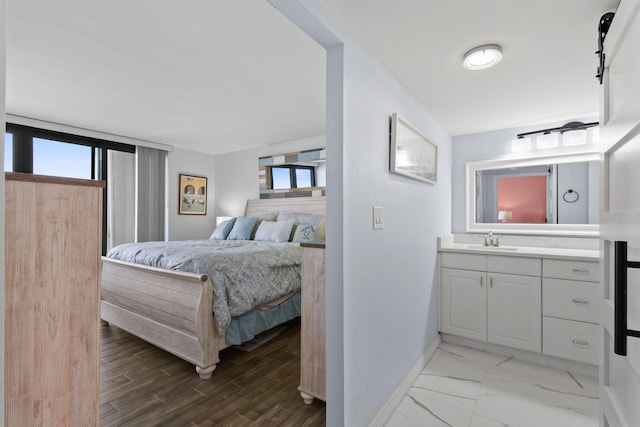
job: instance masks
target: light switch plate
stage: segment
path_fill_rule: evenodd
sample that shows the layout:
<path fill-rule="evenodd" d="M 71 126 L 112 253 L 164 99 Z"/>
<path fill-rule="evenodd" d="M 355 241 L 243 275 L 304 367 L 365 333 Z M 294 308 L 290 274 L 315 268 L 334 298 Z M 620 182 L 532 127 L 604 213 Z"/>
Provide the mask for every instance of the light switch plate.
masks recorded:
<path fill-rule="evenodd" d="M 383 207 L 375 207 L 374 205 L 373 210 L 373 228 L 376 229 L 382 229 L 384 226 L 384 218 L 383 211 L 384 213 Z"/>

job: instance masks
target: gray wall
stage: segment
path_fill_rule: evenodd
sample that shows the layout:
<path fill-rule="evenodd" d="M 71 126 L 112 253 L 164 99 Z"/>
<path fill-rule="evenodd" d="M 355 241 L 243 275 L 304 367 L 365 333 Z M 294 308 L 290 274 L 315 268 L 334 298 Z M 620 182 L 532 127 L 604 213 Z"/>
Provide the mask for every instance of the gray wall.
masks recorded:
<path fill-rule="evenodd" d="M 588 178 L 589 177 L 588 183 L 589 193 L 590 196 L 588 202 L 588 224 L 599 224 L 599 209 L 600 191 L 599 187 L 600 183 L 600 166 L 598 161 L 589 162 Z M 597 195 L 597 197 L 593 197 L 593 195 Z"/>
<path fill-rule="evenodd" d="M 355 43 L 346 41 L 344 60 L 345 108 L 344 129 L 342 198 L 344 202 L 343 214 L 344 276 L 344 347 L 345 426 L 363 426 L 368 424 L 438 334 L 439 316 L 439 289 L 437 269 L 437 237 L 449 233 L 451 228 L 450 193 L 451 137 L 386 69 Z M 389 116 L 395 111 L 438 147 L 438 179 L 435 186 L 389 173 Z M 372 229 L 372 206 L 384 207 L 384 230 Z"/>
<path fill-rule="evenodd" d="M 557 201 L 558 205 L 558 223 L 563 224 L 588 224 L 588 205 L 589 199 L 588 174 L 589 172 L 588 163 L 577 163 L 575 164 L 559 164 L 558 167 Z M 563 200 L 563 195 L 570 190 L 574 190 L 571 194 L 567 193 L 566 196 L 567 201 Z"/>
<path fill-rule="evenodd" d="M 327 49 L 327 391 L 327 426 L 367 426 L 438 335 L 439 296 L 436 237 L 450 232 L 451 226 L 451 138 L 417 100 L 379 63 L 332 19 L 316 0 L 294 2 L 274 0 L 274 4 Z M 433 185 L 389 173 L 389 117 L 395 111 L 438 146 L 438 183 Z M 384 228 L 376 231 L 372 226 L 372 206 L 384 207 Z"/>
<path fill-rule="evenodd" d="M 178 240 L 205 239 L 209 237 L 215 227 L 215 216 L 214 209 L 215 191 L 214 156 L 198 152 L 181 149 L 175 149 L 168 153 L 168 169 L 167 174 L 169 194 L 167 202 L 168 232 L 168 240 Z M 178 215 L 179 189 L 179 173 L 181 173 L 207 177 L 207 215 Z"/>
<path fill-rule="evenodd" d="M 217 216 L 236 216 L 244 214 L 246 200 L 259 198 L 258 158 L 260 157 L 310 149 L 326 147 L 325 135 L 312 137 L 293 141 L 278 143 L 258 148 L 225 154 L 215 156 L 215 198 L 214 211 Z"/>
<path fill-rule="evenodd" d="M 452 233 L 465 233 L 465 163 L 476 161 L 501 159 L 515 156 L 511 152 L 511 141 L 520 133 L 561 126 L 570 121 L 594 122 L 597 118 L 590 118 L 577 118 L 573 120 L 567 120 L 560 122 L 554 122 L 518 128 L 506 129 L 481 133 L 457 136 L 453 137 L 453 161 L 451 170 L 452 178 Z M 560 149 L 552 150 L 535 150 L 529 153 L 521 153 L 518 157 L 523 158 L 527 156 L 535 157 L 552 154 Z"/>

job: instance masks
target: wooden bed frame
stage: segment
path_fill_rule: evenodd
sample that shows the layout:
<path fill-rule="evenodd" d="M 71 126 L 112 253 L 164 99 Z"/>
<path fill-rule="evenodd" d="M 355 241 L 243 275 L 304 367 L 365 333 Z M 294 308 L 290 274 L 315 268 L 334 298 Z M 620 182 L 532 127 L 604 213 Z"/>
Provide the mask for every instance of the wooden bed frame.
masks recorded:
<path fill-rule="evenodd" d="M 213 296 L 211 280 L 206 275 L 194 274 L 139 265 L 110 259 L 102 257 L 102 285 L 101 317 L 105 321 L 115 325 L 195 365 L 201 380 L 210 378 L 219 360 L 219 351 L 227 347 L 224 336 L 219 336 L 215 327 L 212 309 Z M 295 197 L 291 198 L 248 200 L 245 211 L 245 216 L 256 216 L 273 212 L 304 212 L 319 215 L 325 215 L 325 197 Z"/>

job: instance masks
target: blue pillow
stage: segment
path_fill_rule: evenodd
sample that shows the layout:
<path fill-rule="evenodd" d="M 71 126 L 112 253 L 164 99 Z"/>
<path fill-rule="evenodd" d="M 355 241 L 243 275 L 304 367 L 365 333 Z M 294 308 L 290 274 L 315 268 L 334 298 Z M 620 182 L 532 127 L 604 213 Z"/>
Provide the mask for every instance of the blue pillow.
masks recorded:
<path fill-rule="evenodd" d="M 233 227 L 236 218 L 232 218 L 221 223 L 215 229 L 209 239 L 221 240 L 225 240 L 228 236 Z"/>
<path fill-rule="evenodd" d="M 259 218 L 251 217 L 237 217 L 233 226 L 227 238 L 229 240 L 250 240 L 254 229 L 257 222 Z"/>

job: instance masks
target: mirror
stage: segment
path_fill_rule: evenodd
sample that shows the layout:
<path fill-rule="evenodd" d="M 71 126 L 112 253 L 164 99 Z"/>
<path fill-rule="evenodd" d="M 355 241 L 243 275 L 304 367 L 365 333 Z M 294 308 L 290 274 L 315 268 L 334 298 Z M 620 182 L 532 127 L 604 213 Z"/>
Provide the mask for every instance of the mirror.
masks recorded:
<path fill-rule="evenodd" d="M 597 235 L 599 226 L 599 169 L 597 152 L 523 159 L 507 159 L 466 163 L 466 212 L 468 232 L 482 232 L 495 231 L 503 233 L 532 234 Z"/>
<path fill-rule="evenodd" d="M 326 151 L 323 147 L 315 149 L 263 157 L 259 157 L 259 177 L 260 199 L 302 196 L 325 196 L 326 176 Z"/>

